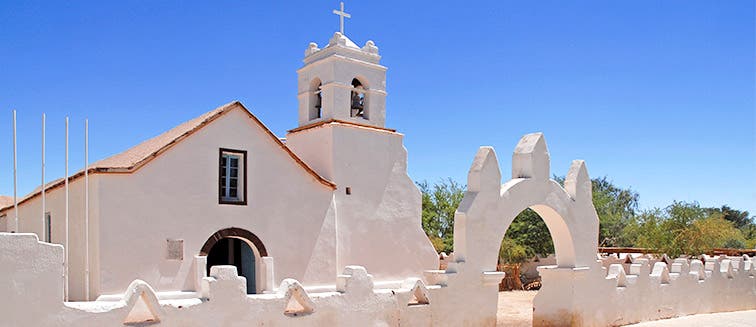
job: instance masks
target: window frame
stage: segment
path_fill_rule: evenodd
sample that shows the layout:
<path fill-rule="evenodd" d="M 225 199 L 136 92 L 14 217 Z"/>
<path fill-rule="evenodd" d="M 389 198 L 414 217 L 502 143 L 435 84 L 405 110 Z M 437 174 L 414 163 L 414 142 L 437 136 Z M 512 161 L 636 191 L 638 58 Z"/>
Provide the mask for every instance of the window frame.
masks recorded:
<path fill-rule="evenodd" d="M 248 159 L 246 150 L 240 150 L 224 148 L 219 148 L 219 156 L 217 161 L 218 165 L 216 170 L 218 173 L 217 187 L 218 191 L 218 204 L 237 205 L 247 205 L 248 194 L 247 159 Z M 220 173 L 220 162 L 223 158 L 225 153 L 226 154 L 238 155 L 242 161 L 240 167 L 238 167 L 241 173 L 241 178 L 237 178 L 237 181 L 243 185 L 237 185 L 237 192 L 240 191 L 243 193 L 239 200 L 229 200 L 224 198 L 223 193 L 225 186 L 221 186 L 221 180 L 224 176 Z"/>

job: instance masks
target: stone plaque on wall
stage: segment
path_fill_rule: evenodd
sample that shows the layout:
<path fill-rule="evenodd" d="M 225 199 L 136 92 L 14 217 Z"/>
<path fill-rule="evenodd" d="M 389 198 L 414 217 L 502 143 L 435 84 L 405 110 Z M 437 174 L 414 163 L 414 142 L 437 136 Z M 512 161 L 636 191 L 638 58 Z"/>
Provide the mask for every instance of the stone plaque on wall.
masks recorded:
<path fill-rule="evenodd" d="M 184 239 L 167 239 L 167 260 L 183 260 L 183 245 Z"/>

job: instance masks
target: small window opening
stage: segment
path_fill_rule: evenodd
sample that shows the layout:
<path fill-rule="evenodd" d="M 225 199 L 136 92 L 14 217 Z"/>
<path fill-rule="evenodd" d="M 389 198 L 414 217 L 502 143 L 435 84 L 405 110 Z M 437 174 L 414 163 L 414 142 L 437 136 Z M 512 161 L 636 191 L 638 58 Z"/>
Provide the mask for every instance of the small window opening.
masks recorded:
<path fill-rule="evenodd" d="M 346 187 L 346 195 L 351 195 L 351 187 Z"/>
<path fill-rule="evenodd" d="M 351 108 L 350 113 L 351 117 L 360 117 L 365 118 L 365 112 L 364 112 L 366 96 L 366 91 L 364 87 L 360 81 L 356 78 L 352 80 L 351 103 Z"/>
<path fill-rule="evenodd" d="M 321 118 L 322 116 L 321 107 L 322 109 L 322 94 L 321 89 L 322 85 L 318 83 L 318 85 L 315 92 L 316 97 L 315 106 L 315 118 Z"/>
<path fill-rule="evenodd" d="M 309 95 L 309 100 L 308 119 L 311 120 L 317 119 L 322 117 L 322 83 L 319 78 L 314 78 L 310 84 Z"/>

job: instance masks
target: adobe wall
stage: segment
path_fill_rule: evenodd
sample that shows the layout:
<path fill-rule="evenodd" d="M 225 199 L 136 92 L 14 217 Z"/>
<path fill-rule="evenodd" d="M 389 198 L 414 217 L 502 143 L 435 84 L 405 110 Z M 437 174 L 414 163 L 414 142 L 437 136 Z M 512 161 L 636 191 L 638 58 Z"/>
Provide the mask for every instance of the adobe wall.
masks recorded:
<path fill-rule="evenodd" d="M 541 135 L 522 140 L 535 146 L 517 146 L 513 159 L 525 161 L 512 174 L 521 176 L 501 185 L 496 155 L 491 148 L 481 148 L 468 175 L 468 192 L 456 214 L 455 233 L 455 254 L 445 270 L 426 270 L 421 278 L 408 278 L 394 288 L 378 287 L 363 266 L 348 266 L 331 279 L 335 291 L 315 292 L 293 279 L 283 279 L 271 294 L 245 295 L 246 279 L 237 275 L 234 266 L 216 266 L 199 284 L 199 292 L 178 297 L 173 293 L 156 292 L 150 283 L 135 279 L 120 295 L 107 301 L 63 302 L 62 293 L 63 248 L 38 241 L 36 235 L 0 233 L 0 289 L 4 301 L 0 306 L 0 325 L 61 326 L 116 326 L 121 324 L 168 326 L 259 325 L 278 326 L 430 325 L 441 326 L 495 326 L 498 284 L 503 275 L 495 270 L 497 251 L 508 224 L 523 204 L 547 205 L 560 216 L 545 218 L 549 227 L 566 228 L 552 233 L 557 248 L 557 265 L 540 267 L 544 285 L 534 300 L 534 326 L 610 326 L 691 314 L 756 309 L 756 263 L 749 257 L 715 257 L 705 261 L 678 259 L 669 264 L 636 259 L 627 269 L 620 264 L 611 264 L 605 269 L 595 253 L 584 250 L 596 244 L 598 231 L 594 229 L 595 211 L 589 201 L 589 178 L 583 162 L 574 162 L 567 176 L 564 188 L 558 188 L 547 178 L 537 179 L 548 171 L 532 169 L 548 156 L 530 155 L 534 152 L 547 153 Z"/>
<path fill-rule="evenodd" d="M 338 266 L 342 267 L 348 265 L 365 266 L 374 276 L 378 284 L 395 284 L 408 276 L 417 276 L 425 269 L 437 269 L 439 264 L 438 255 L 422 229 L 421 218 L 422 194 L 407 173 L 407 152 L 403 145 L 403 135 L 388 131 L 335 123 L 287 134 L 287 145 L 322 175 L 336 183 L 339 187 L 334 193 L 337 217 Z M 348 186 L 350 194 L 345 191 Z"/>
<path fill-rule="evenodd" d="M 85 202 L 84 177 L 69 182 L 69 243 L 67 247 L 69 251 L 69 299 L 81 301 L 86 300 L 85 289 L 85 255 L 86 251 L 84 214 Z M 98 236 L 99 224 L 98 195 L 99 175 L 89 175 L 89 201 L 90 205 L 89 216 L 89 224 L 90 288 L 90 299 L 95 299 L 99 293 L 98 289 L 99 283 L 99 253 Z M 47 191 L 45 202 L 45 211 L 50 213 L 52 234 L 51 243 L 65 245 L 65 187 L 58 187 Z M 33 233 L 44 236 L 41 197 L 37 196 L 24 202 L 18 206 L 19 226 L 19 233 Z M 8 231 L 12 231 L 14 211 L 12 207 L 1 212 L 8 215 Z"/>
<path fill-rule="evenodd" d="M 63 250 L 61 246 L 39 242 L 34 234 L 0 233 L 0 275 L 9 277 L 0 280 L 0 293 L 4 295 L 0 311 L 0 326 L 115 326 L 124 325 L 189 326 L 248 325 L 283 326 L 344 326 L 367 325 L 399 326 L 403 325 L 466 326 L 492 326 L 496 324 L 496 280 L 501 274 L 487 278 L 475 273 L 467 273 L 463 262 L 455 262 L 447 271 L 427 273 L 436 285 L 428 285 L 420 279 L 410 278 L 394 289 L 376 289 L 371 275 L 362 267 L 348 266 L 334 279 L 336 292 L 309 292 L 296 280 L 284 279 L 275 293 L 246 296 L 246 279 L 237 275 L 234 266 L 214 266 L 209 277 L 202 278 L 201 291 L 194 297 L 176 298 L 164 293 L 157 293 L 146 281 L 134 280 L 121 296 L 111 301 L 63 302 L 62 285 L 62 266 Z M 608 326 L 689 314 L 752 309 L 756 307 L 756 265 L 748 258 L 730 258 L 720 257 L 703 264 L 695 260 L 689 265 L 678 259 L 672 266 L 672 273 L 667 272 L 665 263 L 657 263 L 653 270 L 642 260 L 634 265 L 630 275 L 612 266 L 607 277 L 601 269 L 584 274 L 585 278 L 570 281 L 579 295 L 574 298 L 585 315 L 571 321 L 564 319 L 569 313 L 547 322 L 537 320 L 535 325 Z M 545 268 L 544 287 L 556 283 L 561 276 L 552 274 L 559 268 Z M 554 301 L 570 300 L 569 293 L 553 296 Z"/>
<path fill-rule="evenodd" d="M 292 326 L 421 325 L 430 325 L 431 317 L 428 301 L 429 292 L 422 281 L 408 278 L 398 289 L 375 290 L 372 278 L 363 267 L 349 266 L 333 280 L 337 291 L 308 294 L 297 280 L 284 279 L 274 294 L 246 295 L 245 278 L 237 276 L 234 266 L 214 266 L 210 276 L 203 279 L 199 297 L 179 299 L 164 299 L 147 283 L 138 279 L 131 283 L 121 297 L 116 301 L 62 302 L 62 246 L 38 242 L 35 234 L 20 234 L 0 233 L 0 275 L 9 277 L 0 280 L 0 290 L 3 300 L 0 310 L 0 326 L 116 326 L 127 325 L 194 326 L 245 325 Z M 413 295 L 418 301 L 412 301 Z"/>
<path fill-rule="evenodd" d="M 272 141 L 266 131 L 256 125 L 240 107 L 216 119 L 133 173 L 101 175 L 100 188 L 102 254 L 102 279 L 101 294 L 118 294 L 134 279 L 144 280 L 158 291 L 196 291 L 195 258 L 207 240 L 218 231 L 232 227 L 247 230 L 259 238 L 267 251 L 267 256 L 276 258 L 275 284 L 286 278 L 295 278 L 309 285 L 330 284 L 337 271 L 335 260 L 335 212 L 333 208 L 333 191 L 319 183 Z M 247 205 L 218 204 L 218 169 L 219 147 L 247 151 Z M 183 239 L 183 260 L 172 260 L 167 257 L 167 239 Z M 258 273 L 257 288 L 264 284 Z M 261 263 L 259 254 L 256 259 L 258 268 Z"/>

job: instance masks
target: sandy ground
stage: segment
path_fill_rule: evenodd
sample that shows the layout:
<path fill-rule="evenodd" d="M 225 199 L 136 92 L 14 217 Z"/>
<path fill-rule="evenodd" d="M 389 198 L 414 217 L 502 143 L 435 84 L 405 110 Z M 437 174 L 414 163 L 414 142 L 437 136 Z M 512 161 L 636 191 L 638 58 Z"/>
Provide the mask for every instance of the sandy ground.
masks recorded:
<path fill-rule="evenodd" d="M 696 315 L 641 323 L 627 326 L 640 327 L 667 327 L 700 326 L 723 327 L 737 327 L 756 326 L 756 310 L 744 311 Z M 497 326 L 508 326 L 517 327 L 532 326 L 532 300 L 538 291 L 512 291 L 508 292 L 500 292 L 499 295 L 497 317 Z"/>
<path fill-rule="evenodd" d="M 517 327 L 532 326 L 532 301 L 537 292 L 538 291 L 510 291 L 508 292 L 499 292 L 498 308 L 497 315 L 497 326 L 508 326 Z"/>
<path fill-rule="evenodd" d="M 628 326 L 641 327 L 671 327 L 694 326 L 729 327 L 737 327 L 756 326 L 756 310 L 750 310 L 748 311 L 742 311 L 721 313 L 705 314 L 701 314 L 676 318 L 635 324 Z"/>

